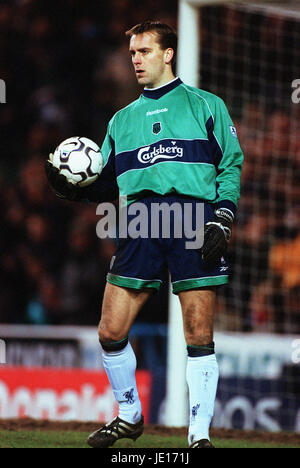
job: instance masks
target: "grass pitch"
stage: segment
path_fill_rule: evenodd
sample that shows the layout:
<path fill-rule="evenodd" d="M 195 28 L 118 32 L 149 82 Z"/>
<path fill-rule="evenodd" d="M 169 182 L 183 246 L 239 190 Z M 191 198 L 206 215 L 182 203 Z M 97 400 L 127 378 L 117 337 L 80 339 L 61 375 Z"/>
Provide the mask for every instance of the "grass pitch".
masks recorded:
<path fill-rule="evenodd" d="M 102 423 L 73 421 L 61 422 L 57 421 L 37 420 L 30 418 L 22 418 L 20 419 L 0 419 L 0 448 L 89 448 L 86 441 L 89 434 L 100 427 Z M 217 448 L 300 448 L 300 433 L 270 433 L 263 431 L 253 431 L 213 428 L 211 432 L 213 445 Z M 173 428 L 151 424 L 146 424 L 144 434 L 134 442 L 129 439 L 120 440 L 114 444 L 113 449 L 144 449 L 170 449 L 175 452 L 179 449 L 187 449 L 187 427 Z"/>
<path fill-rule="evenodd" d="M 86 442 L 89 432 L 74 431 L 64 430 L 60 431 L 32 430 L 0 430 L 0 448 L 89 448 Z M 186 437 L 180 436 L 164 436 L 160 435 L 144 434 L 136 442 L 126 439 L 116 442 L 113 448 L 115 449 L 130 448 L 134 449 L 147 448 L 169 448 L 173 449 L 187 448 L 187 441 Z M 216 448 L 300 448 L 300 443 L 272 442 L 253 440 L 212 438 L 212 442 Z"/>

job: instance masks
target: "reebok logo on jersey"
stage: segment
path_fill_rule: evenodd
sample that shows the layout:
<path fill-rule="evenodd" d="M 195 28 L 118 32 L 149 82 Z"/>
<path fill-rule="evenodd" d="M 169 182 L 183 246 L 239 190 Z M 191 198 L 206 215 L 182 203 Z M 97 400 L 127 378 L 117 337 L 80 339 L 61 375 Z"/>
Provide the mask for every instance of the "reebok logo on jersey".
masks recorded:
<path fill-rule="evenodd" d="M 146 114 L 146 116 L 149 116 L 157 114 L 164 112 L 167 112 L 168 110 L 168 108 L 162 108 L 164 109 L 159 109 L 152 111 L 148 111 Z"/>
<path fill-rule="evenodd" d="M 137 155 L 139 162 L 146 164 L 153 164 L 156 160 L 161 159 L 172 159 L 183 156 L 183 148 L 181 148 L 176 145 L 176 141 L 172 141 L 172 146 L 165 146 L 162 144 L 153 147 L 149 146 L 140 149 Z"/>

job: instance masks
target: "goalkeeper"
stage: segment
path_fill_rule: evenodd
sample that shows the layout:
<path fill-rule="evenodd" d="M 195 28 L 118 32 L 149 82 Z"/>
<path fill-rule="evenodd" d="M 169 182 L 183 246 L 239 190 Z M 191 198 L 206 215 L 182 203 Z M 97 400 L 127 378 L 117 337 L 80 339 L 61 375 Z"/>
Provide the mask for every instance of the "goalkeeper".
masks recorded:
<path fill-rule="evenodd" d="M 143 416 L 135 379 L 136 359 L 128 338 L 129 331 L 139 311 L 155 289 L 159 289 L 162 281 L 164 264 L 168 265 L 174 293 L 180 298 L 188 357 L 186 375 L 189 391 L 190 415 L 188 442 L 191 448 L 211 448 L 209 429 L 213 413 L 219 373 L 214 349 L 213 326 L 217 287 L 228 282 L 228 266 L 226 262 L 226 252 L 238 203 L 243 156 L 234 126 L 223 101 L 213 94 L 185 85 L 173 72 L 177 42 L 176 32 L 163 23 L 147 21 L 134 27 L 126 33 L 130 40 L 129 49 L 137 81 L 143 88 L 143 92 L 137 100 L 115 114 L 109 123 L 102 149 L 105 166 L 99 179 L 89 187 L 83 189 L 68 183 L 48 161 L 45 166 L 49 182 L 59 196 L 72 200 L 98 202 L 115 199 L 117 195 L 126 196 L 129 204 L 137 200 L 149 208 L 152 203 L 163 202 L 169 205 L 177 201 L 182 207 L 189 201 L 195 209 L 195 203 L 203 202 L 205 215 L 204 242 L 202 249 L 185 249 L 185 238 L 133 238 L 120 239 L 108 274 L 99 329 L 104 366 L 119 407 L 119 416 L 91 435 L 87 441 L 93 448 L 109 447 L 118 439 L 126 437 L 136 440 L 143 432 Z"/>

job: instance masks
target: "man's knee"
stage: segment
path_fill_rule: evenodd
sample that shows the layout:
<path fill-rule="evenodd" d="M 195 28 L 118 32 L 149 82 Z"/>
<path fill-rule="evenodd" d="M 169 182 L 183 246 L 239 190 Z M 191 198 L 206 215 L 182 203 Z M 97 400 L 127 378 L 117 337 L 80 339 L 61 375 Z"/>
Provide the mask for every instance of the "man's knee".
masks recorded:
<path fill-rule="evenodd" d="M 102 347 L 106 351 L 118 351 L 122 349 L 126 346 L 128 342 L 128 337 L 126 333 L 124 337 L 124 331 L 120 330 L 115 327 L 109 327 L 105 326 L 100 322 L 98 330 L 98 335 L 99 341 Z"/>
<path fill-rule="evenodd" d="M 120 330 L 114 327 L 115 328 L 102 327 L 100 322 L 100 324 L 98 329 L 98 333 L 99 341 L 102 342 L 108 342 L 119 341 L 125 338 L 124 333 Z"/>

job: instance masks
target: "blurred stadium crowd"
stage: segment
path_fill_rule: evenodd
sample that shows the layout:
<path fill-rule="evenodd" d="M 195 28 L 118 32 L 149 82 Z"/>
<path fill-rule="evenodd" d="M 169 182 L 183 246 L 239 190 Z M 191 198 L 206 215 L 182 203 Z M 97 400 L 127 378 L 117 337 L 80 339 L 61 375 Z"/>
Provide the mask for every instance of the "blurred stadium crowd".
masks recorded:
<path fill-rule="evenodd" d="M 107 123 L 113 113 L 136 98 L 141 91 L 136 84 L 129 57 L 124 32 L 133 25 L 145 19 L 159 19 L 177 28 L 177 3 L 173 0 L 112 0 L 108 2 L 72 0 L 11 0 L 0 2 L 0 76 L 7 84 L 7 104 L 0 106 L 1 150 L 0 173 L 1 208 L 0 255 L 0 323 L 11 323 L 95 325 L 99 319 L 106 274 L 115 246 L 113 241 L 96 239 L 95 228 L 98 221 L 94 205 L 74 204 L 58 200 L 48 187 L 44 174 L 44 160 L 64 138 L 75 135 L 85 135 L 101 145 Z M 278 332 L 300 332 L 300 326 L 300 149 L 299 138 L 300 106 L 290 106 L 290 97 L 281 96 L 270 105 L 277 88 L 252 88 L 255 99 L 251 99 L 233 115 L 237 124 L 241 143 L 246 156 L 239 213 L 239 227 L 235 229 L 230 251 L 232 267 L 230 285 L 221 290 L 219 305 L 223 328 L 238 330 L 263 329 Z M 262 72 L 256 67 L 245 72 L 242 57 L 256 57 L 262 43 L 270 66 L 262 70 L 273 84 L 276 74 L 276 83 L 300 77 L 299 57 L 287 54 L 280 58 L 284 77 L 274 67 L 278 51 L 291 49 L 285 41 L 300 37 L 299 23 L 291 29 L 289 22 L 258 21 L 251 17 L 256 29 L 242 43 L 252 45 L 251 51 L 241 48 L 242 18 L 228 10 L 208 10 L 203 22 L 203 54 L 202 87 L 221 96 L 234 109 L 244 90 L 249 89 L 250 78 Z M 167 285 L 145 308 L 140 320 L 155 322 L 167 322 Z M 230 30 L 228 44 L 221 34 L 213 36 L 212 32 L 217 26 L 224 35 Z M 228 62 L 227 46 L 232 51 L 233 63 Z M 283 98 L 289 102 L 287 107 L 278 105 Z"/>
<path fill-rule="evenodd" d="M 140 93 L 131 67 L 125 35 L 125 31 L 147 17 L 157 16 L 175 26 L 177 5 L 172 0 L 161 2 L 157 0 L 140 1 L 112 0 L 108 2 L 73 0 L 13 0 L 0 2 L 0 77 L 7 83 L 7 104 L 0 106 L 1 150 L 0 174 L 1 184 L 0 282 L 0 323 L 36 323 L 96 325 L 99 320 L 106 273 L 115 247 L 113 241 L 100 241 L 96 236 L 96 224 L 99 219 L 96 215 L 95 205 L 73 204 L 58 200 L 49 188 L 44 173 L 44 161 L 62 140 L 73 135 L 85 135 L 101 144 L 105 134 L 108 121 L 116 110 L 126 105 Z M 154 321 L 167 321 L 166 293 L 165 289 L 156 300 L 150 317 Z M 144 320 L 152 308 L 150 304 L 144 312 Z"/>

